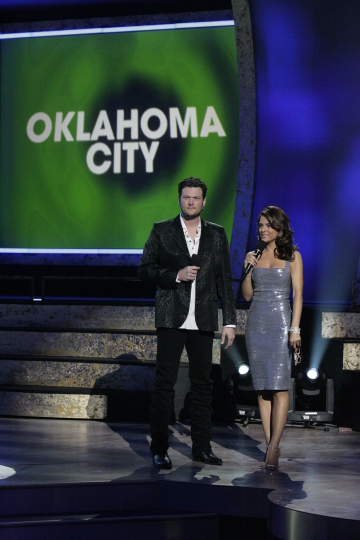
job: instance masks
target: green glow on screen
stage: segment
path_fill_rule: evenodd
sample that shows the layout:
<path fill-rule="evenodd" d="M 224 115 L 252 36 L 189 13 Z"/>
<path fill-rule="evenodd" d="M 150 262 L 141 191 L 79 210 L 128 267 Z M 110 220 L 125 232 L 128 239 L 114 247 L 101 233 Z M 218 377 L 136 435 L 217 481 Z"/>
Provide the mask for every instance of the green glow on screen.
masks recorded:
<path fill-rule="evenodd" d="M 0 243 L 2 248 L 119 249 L 143 248 L 153 223 L 178 215 L 177 185 L 184 178 L 197 175 L 208 184 L 208 196 L 203 218 L 224 225 L 230 241 L 235 206 L 238 154 L 238 86 L 234 27 L 223 27 L 116 34 L 53 37 L 3 41 L 1 45 L 1 218 Z M 51 123 L 50 135 L 42 142 L 33 142 L 28 133 L 28 121 L 38 113 L 42 113 Z M 170 109 L 177 108 L 183 122 L 187 111 L 197 119 L 197 136 L 191 136 L 193 117 L 183 138 L 176 127 L 177 137 L 170 135 L 176 123 L 170 120 Z M 129 119 L 132 109 L 138 111 L 138 134 L 125 128 L 123 139 L 117 131 L 117 110 L 124 110 L 125 121 Z M 44 132 L 46 122 L 39 120 L 31 127 L 34 138 Z M 162 113 L 167 130 L 156 138 L 150 138 L 162 125 L 155 115 Z M 74 113 L 68 123 L 56 134 L 56 129 L 69 113 Z M 152 148 L 154 155 L 148 158 L 150 170 L 146 172 L 145 152 Z M 92 148 L 102 148 L 97 151 L 90 167 L 87 162 Z M 103 163 L 112 162 L 106 172 L 96 175 Z M 216 113 L 202 127 L 207 111 Z M 98 118 L 101 111 L 105 111 L 105 121 Z M 153 108 L 161 113 L 150 116 Z M 143 118 L 144 113 L 150 115 L 148 122 Z M 61 117 L 56 124 L 56 115 L 61 113 Z"/>

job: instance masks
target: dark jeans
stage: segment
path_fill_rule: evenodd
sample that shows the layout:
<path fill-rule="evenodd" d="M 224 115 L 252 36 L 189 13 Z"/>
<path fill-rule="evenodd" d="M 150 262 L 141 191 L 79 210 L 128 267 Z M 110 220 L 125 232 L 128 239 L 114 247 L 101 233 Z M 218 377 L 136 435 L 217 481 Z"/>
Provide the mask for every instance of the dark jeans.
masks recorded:
<path fill-rule="evenodd" d="M 187 330 L 160 328 L 157 331 L 157 359 L 155 380 L 151 403 L 150 427 L 152 440 L 150 448 L 153 454 L 164 452 L 169 448 L 168 439 L 168 428 L 172 411 L 174 396 L 174 388 L 177 378 L 181 354 L 185 345 L 189 360 L 189 374 L 191 385 L 191 404 L 190 408 L 192 448 L 193 453 L 206 449 L 210 449 L 211 433 L 211 417 L 212 381 L 210 376 L 212 364 L 212 358 L 213 332 L 206 332 L 195 330 Z"/>

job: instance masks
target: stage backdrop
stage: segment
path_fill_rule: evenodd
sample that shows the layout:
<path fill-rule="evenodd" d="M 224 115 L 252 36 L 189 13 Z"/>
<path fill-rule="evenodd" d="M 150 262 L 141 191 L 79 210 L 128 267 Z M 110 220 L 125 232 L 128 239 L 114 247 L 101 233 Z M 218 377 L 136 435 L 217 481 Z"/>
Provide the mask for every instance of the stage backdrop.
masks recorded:
<path fill-rule="evenodd" d="M 195 100 L 173 101 L 173 84 L 169 85 L 170 103 L 148 101 L 139 112 L 139 121 L 145 110 L 155 107 L 167 114 L 168 131 L 159 141 L 159 147 L 153 161 L 154 170 L 166 137 L 178 172 L 202 175 L 209 161 L 220 158 L 214 154 L 198 154 L 199 169 L 189 171 L 177 165 L 185 162 L 183 145 L 202 144 L 213 139 L 226 151 L 215 173 L 212 166 L 206 168 L 214 182 L 220 179 L 225 183 L 212 186 L 203 216 L 225 225 L 229 237 L 233 220 L 231 244 L 234 277 L 240 276 L 244 252 L 256 246 L 256 218 L 263 207 L 271 204 L 281 206 L 288 214 L 304 261 L 305 303 L 331 304 L 350 307 L 352 282 L 357 276 L 360 246 L 359 212 L 360 206 L 360 109 L 358 105 L 360 90 L 360 2 L 355 0 L 340 3 L 336 0 L 318 0 L 314 2 L 279 0 L 268 2 L 233 0 L 234 16 L 240 18 L 244 6 L 250 3 L 256 64 L 247 70 L 256 76 L 257 102 L 257 135 L 250 119 L 244 124 L 244 111 L 253 110 L 251 100 L 240 98 L 240 114 L 237 120 L 238 102 L 231 102 L 232 120 L 240 126 L 240 154 L 233 140 L 239 136 L 234 127 L 232 138 L 222 111 L 229 110 L 224 92 L 237 92 L 235 71 L 229 69 L 230 62 L 236 62 L 233 29 L 225 29 L 229 34 L 228 46 L 217 46 L 218 59 L 210 38 L 209 53 L 198 45 L 188 54 L 188 43 L 183 43 L 181 53 L 173 49 L 169 55 L 165 46 L 159 55 L 159 64 L 152 71 L 151 86 L 164 60 L 168 66 L 163 72 L 173 74 L 173 62 L 180 64 L 184 53 L 186 59 L 181 83 L 189 87 L 194 83 L 200 84 L 205 94 Z M 19 113 L 12 103 L 2 116 L 2 145 L 6 145 L 7 173 L 22 168 L 22 177 L 30 176 L 36 153 L 46 155 L 48 149 L 60 153 L 50 171 L 64 185 L 53 207 L 63 206 L 61 226 L 55 212 L 56 227 L 49 226 L 48 211 L 39 219 L 36 207 L 28 206 L 26 227 L 37 221 L 51 230 L 58 246 L 62 222 L 73 232 L 88 225 L 97 245 L 102 223 L 97 213 L 102 197 L 101 180 L 115 193 L 117 189 L 114 177 L 128 179 L 136 176 L 126 170 L 130 150 L 122 149 L 121 174 L 112 172 L 114 143 L 146 142 L 148 150 L 154 139 L 144 137 L 132 140 L 129 129 L 125 129 L 125 140 L 101 137 L 96 141 L 67 141 L 63 129 L 60 142 L 53 141 L 57 111 L 63 123 L 69 111 L 75 113 L 68 123 L 69 132 L 75 140 L 78 126 L 81 134 L 82 117 L 78 112 L 84 112 L 84 133 L 92 133 L 101 109 L 106 111 L 110 98 L 104 99 L 101 90 L 91 108 L 84 110 L 88 92 L 92 95 L 99 86 L 98 70 L 106 68 L 98 60 L 100 51 L 92 51 L 88 58 L 77 62 L 77 79 L 88 83 L 81 102 L 74 103 L 74 77 L 69 69 L 75 50 L 70 48 L 70 56 L 56 57 L 51 48 L 46 53 L 46 75 L 37 76 L 37 58 L 33 66 L 22 61 L 30 77 L 9 88 L 9 94 L 25 96 L 17 99 L 20 111 L 33 92 L 36 106 L 24 116 L 21 134 L 10 149 L 12 122 Z M 178 210 L 174 196 L 177 181 L 169 163 L 167 175 L 155 180 L 158 189 L 151 194 L 152 181 L 148 185 L 149 200 L 143 183 L 139 185 L 139 195 L 133 191 L 131 181 L 126 180 L 124 190 L 133 196 L 135 206 L 139 207 L 139 197 L 145 203 L 137 219 L 146 221 L 146 236 L 154 220 L 171 217 Z M 196 107 L 199 135 L 208 105 L 213 106 L 227 137 L 212 132 L 206 137 L 192 138 L 189 124 L 186 137 L 170 138 L 169 133 L 169 109 L 178 107 L 184 125 L 188 108 Z M 27 121 L 39 111 L 49 115 L 53 132 L 42 144 L 30 141 L 26 133 Z M 15 218 L 9 217 L 12 192 L 18 182 L 14 177 L 14 185 L 8 181 L 1 189 L 1 240 L 12 234 L 7 223 L 18 220 L 24 229 L 22 210 Z M 236 172 L 229 174 L 225 170 L 228 143 L 235 149 L 229 158 L 240 163 L 234 216 L 230 207 L 223 211 L 228 196 L 221 198 L 227 182 L 232 198 Z M 87 150 L 95 143 L 106 144 L 112 153 L 109 157 L 100 151 L 94 154 L 95 166 L 110 160 L 110 169 L 104 174 L 90 174 L 86 164 Z M 131 213 L 132 209 L 114 203 L 112 197 L 108 196 L 103 212 L 116 229 L 116 246 L 121 247 L 119 241 L 121 213 Z M 247 27 L 237 33 L 239 75 L 244 66 L 245 41 L 252 48 L 251 30 Z M 241 168 L 252 160 L 252 153 L 242 153 L 247 140 L 257 147 L 254 199 L 251 172 L 242 176 Z M 38 106 L 39 98 L 45 98 L 52 79 L 56 85 L 58 101 L 47 110 Z M 206 70 L 210 83 L 202 84 L 200 59 L 217 57 L 217 67 Z M 46 162 L 45 158 L 33 183 L 44 199 L 49 189 L 41 179 Z M 221 110 L 216 102 L 210 103 L 206 96 L 213 81 L 223 103 Z M 145 167 L 145 159 L 139 144 L 139 150 L 134 150 L 135 172 Z M 253 80 L 240 77 L 240 93 L 253 85 Z M 127 60 L 118 50 L 118 56 L 111 75 L 115 78 L 118 66 Z M 155 219 L 151 213 L 149 201 L 157 205 L 156 196 L 160 197 Z M 79 170 L 84 176 L 81 189 L 70 179 L 79 177 Z M 14 222 L 17 245 L 25 245 Z M 38 135 L 44 127 L 40 120 L 33 126 Z M 11 72 L 16 72 L 18 66 L 9 59 L 8 65 Z M 112 130 L 117 131 L 113 116 L 108 115 Z M 164 85 L 156 80 L 156 95 Z M 163 185 L 169 182 L 165 203 Z M 9 257 L 1 253 L 1 262 L 9 262 Z M 33 91 L 28 82 L 34 79 L 37 83 Z M 129 103 L 127 120 L 132 108 L 141 107 Z M 66 169 L 66 174 L 58 175 L 58 167 Z M 78 149 L 78 156 L 69 156 L 74 148 Z M 211 204 L 219 207 L 213 216 Z M 111 264 L 118 264 L 123 260 L 117 257 Z M 139 263 L 136 255 L 129 263 Z M 11 44 L 2 43 L 2 51 Z M 147 173 L 149 178 L 155 178 L 155 173 Z M 6 166 L 2 161 L 2 178 Z M 104 259 L 96 257 L 95 265 Z M 110 264 L 108 258 L 101 264 Z"/>
<path fill-rule="evenodd" d="M 1 44 L 1 218 L 0 243 L 2 248 L 124 248 L 143 248 L 153 223 L 178 214 L 177 183 L 188 176 L 200 176 L 210 187 L 205 219 L 223 224 L 230 240 L 233 224 L 238 170 L 239 114 L 236 48 L 234 26 L 213 28 L 203 28 L 3 40 Z"/>
<path fill-rule="evenodd" d="M 252 223 L 250 229 L 249 249 L 256 245 L 256 219 L 261 209 L 268 205 L 278 205 L 289 215 L 294 236 L 304 260 L 304 302 L 350 307 L 352 281 L 356 279 L 360 248 L 360 109 L 359 105 L 360 87 L 360 2 L 353 0 L 342 2 L 331 0 L 304 1 L 300 0 L 275 0 L 271 2 L 250 0 L 254 37 L 257 89 L 258 117 L 258 132 L 256 176 Z"/>

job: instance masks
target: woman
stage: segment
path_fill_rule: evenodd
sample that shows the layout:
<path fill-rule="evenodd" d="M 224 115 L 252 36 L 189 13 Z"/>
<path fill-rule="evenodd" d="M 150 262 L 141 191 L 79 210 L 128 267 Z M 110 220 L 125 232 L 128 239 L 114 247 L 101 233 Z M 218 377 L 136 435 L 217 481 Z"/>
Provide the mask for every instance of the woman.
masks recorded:
<path fill-rule="evenodd" d="M 267 244 L 258 261 L 253 252 L 247 253 L 244 264 L 244 268 L 250 263 L 253 268 L 243 281 L 242 292 L 246 301 L 253 299 L 248 315 L 245 334 L 252 378 L 253 388 L 258 391 L 258 399 L 261 419 L 267 446 L 265 461 L 259 465 L 259 469 L 277 470 L 280 453 L 280 441 L 287 419 L 289 400 L 288 390 L 290 386 L 291 366 L 291 347 L 295 349 L 301 346 L 300 321 L 302 309 L 303 275 L 302 259 L 297 247 L 293 243 L 293 232 L 289 226 L 289 218 L 279 207 L 269 206 L 262 211 L 257 220 L 259 237 Z M 293 291 L 293 314 L 290 309 L 289 296 L 291 284 Z"/>

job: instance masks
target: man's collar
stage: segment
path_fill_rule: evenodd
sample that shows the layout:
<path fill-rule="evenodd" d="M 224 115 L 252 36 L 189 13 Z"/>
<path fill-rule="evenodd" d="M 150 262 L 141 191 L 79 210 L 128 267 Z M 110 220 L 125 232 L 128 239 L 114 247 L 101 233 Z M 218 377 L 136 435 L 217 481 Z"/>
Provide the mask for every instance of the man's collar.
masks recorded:
<path fill-rule="evenodd" d="M 187 230 L 187 228 L 184 221 L 182 216 L 180 212 L 180 219 L 182 227 L 182 228 Z M 199 215 L 199 223 L 197 227 L 197 229 L 200 229 L 201 227 L 201 218 Z"/>

